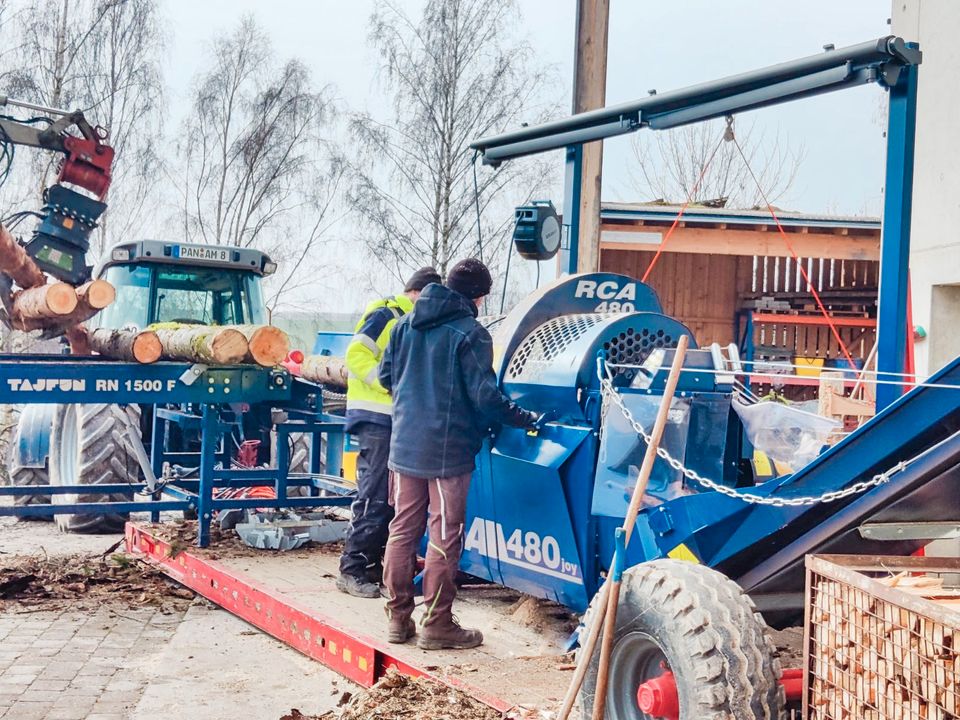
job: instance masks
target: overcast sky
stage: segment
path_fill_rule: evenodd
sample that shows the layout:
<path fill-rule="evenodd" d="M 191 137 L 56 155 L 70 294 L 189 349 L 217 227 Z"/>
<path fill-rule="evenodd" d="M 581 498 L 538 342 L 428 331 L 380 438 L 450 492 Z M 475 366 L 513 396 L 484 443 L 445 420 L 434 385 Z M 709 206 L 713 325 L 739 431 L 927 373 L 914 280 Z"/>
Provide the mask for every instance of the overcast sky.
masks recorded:
<path fill-rule="evenodd" d="M 651 87 L 660 92 L 820 52 L 824 44 L 847 45 L 889 34 L 890 0 L 611 0 L 607 104 L 642 98 Z M 367 45 L 367 25 L 375 0 L 167 0 L 164 6 L 172 30 L 165 77 L 172 101 L 171 116 L 177 123 L 185 110 L 192 76 L 204 63 L 212 36 L 230 29 L 241 14 L 252 13 L 269 33 L 281 60 L 296 55 L 310 66 L 318 82 L 332 84 L 345 110 L 369 109 L 384 117 L 390 109 L 376 110 L 383 101 L 377 82 L 377 58 Z M 806 156 L 793 189 L 776 203 L 781 207 L 803 211 L 848 214 L 880 214 L 884 159 L 883 91 L 872 85 L 752 113 L 740 123 L 756 122 L 756 129 L 805 148 Z M 555 66 L 558 77 L 557 101 L 566 113 L 570 107 L 574 38 L 574 0 L 519 0 L 527 34 L 543 61 Z M 631 188 L 630 173 L 632 154 L 629 136 L 606 142 L 603 195 L 606 200 L 645 200 Z M 361 302 L 366 288 L 338 295 L 344 309 Z M 415 16 L 423 0 L 394 0 Z M 553 200 L 560 207 L 562 189 L 558 185 Z"/>
<path fill-rule="evenodd" d="M 819 52 L 826 42 L 841 46 L 888 34 L 889 0 L 723 0 L 611 0 L 607 102 L 611 104 L 642 97 L 651 87 L 663 91 Z M 195 69 L 203 64 L 209 38 L 246 12 L 253 13 L 272 36 L 279 56 L 300 56 L 312 69 L 318 81 L 333 84 L 346 108 L 374 108 L 381 99 L 376 81 L 377 59 L 367 46 L 367 24 L 374 0 L 167 0 L 166 9 L 173 30 L 166 76 L 178 118 Z M 859 214 L 879 212 L 884 154 L 881 89 L 871 86 L 752 113 L 759 129 L 804 146 L 807 155 L 793 190 L 777 204 L 791 209 Z M 543 61 L 554 65 L 560 78 L 561 108 L 570 108 L 574 34 L 574 0 L 519 0 L 528 34 Z M 632 156 L 629 137 L 606 142 L 604 199 L 637 200 L 628 172 Z M 415 14 L 421 0 L 396 0 Z"/>

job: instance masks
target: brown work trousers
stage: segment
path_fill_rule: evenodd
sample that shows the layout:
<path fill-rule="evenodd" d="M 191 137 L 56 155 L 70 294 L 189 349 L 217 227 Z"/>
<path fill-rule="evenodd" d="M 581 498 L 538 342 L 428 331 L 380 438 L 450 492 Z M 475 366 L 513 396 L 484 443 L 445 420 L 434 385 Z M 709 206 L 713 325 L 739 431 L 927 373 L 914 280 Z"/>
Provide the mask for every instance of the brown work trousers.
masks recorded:
<path fill-rule="evenodd" d="M 403 620 L 411 616 L 415 608 L 413 579 L 415 575 L 417 551 L 426 529 L 429 509 L 429 539 L 423 575 L 425 610 L 421 623 L 441 628 L 452 624 L 452 607 L 456 594 L 456 578 L 463 545 L 463 531 L 470 474 L 444 478 L 423 479 L 393 472 L 390 481 L 390 498 L 395 514 L 390 524 L 384 560 L 384 583 L 388 592 L 387 613 L 390 620 Z"/>

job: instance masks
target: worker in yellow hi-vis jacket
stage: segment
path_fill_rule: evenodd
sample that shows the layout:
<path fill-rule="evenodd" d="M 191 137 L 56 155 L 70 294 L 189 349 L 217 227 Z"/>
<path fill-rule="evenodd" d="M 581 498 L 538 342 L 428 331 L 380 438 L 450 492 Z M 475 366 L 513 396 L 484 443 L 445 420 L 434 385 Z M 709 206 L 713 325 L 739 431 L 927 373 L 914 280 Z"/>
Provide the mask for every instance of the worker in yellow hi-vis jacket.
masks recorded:
<path fill-rule="evenodd" d="M 441 278 L 433 267 L 424 267 L 414 273 L 406 284 L 402 294 L 372 302 L 365 308 L 346 353 L 348 376 L 346 431 L 356 436 L 359 447 L 357 462 L 357 496 L 352 506 L 352 520 L 340 562 L 340 575 L 336 583 L 339 590 L 358 597 L 375 598 L 380 596 L 379 584 L 382 574 L 382 556 L 393 511 L 388 502 L 388 461 L 392 419 L 392 398 L 378 381 L 378 367 L 390 337 L 391 330 L 399 318 L 411 311 L 422 290 L 431 283 L 441 283 Z"/>

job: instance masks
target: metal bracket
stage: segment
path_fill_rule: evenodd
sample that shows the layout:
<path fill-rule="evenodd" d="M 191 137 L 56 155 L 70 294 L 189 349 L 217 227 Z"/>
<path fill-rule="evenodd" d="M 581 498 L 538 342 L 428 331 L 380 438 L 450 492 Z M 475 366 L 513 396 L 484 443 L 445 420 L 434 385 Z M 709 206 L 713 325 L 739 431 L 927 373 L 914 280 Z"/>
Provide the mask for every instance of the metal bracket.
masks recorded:
<path fill-rule="evenodd" d="M 955 539 L 960 538 L 960 521 L 943 521 L 939 522 L 911 522 L 889 523 L 865 523 L 859 526 L 858 530 L 862 538 L 879 541 L 919 540 Z"/>
<path fill-rule="evenodd" d="M 178 379 L 186 385 L 190 386 L 208 369 L 207 365 L 199 363 L 191 365 Z"/>

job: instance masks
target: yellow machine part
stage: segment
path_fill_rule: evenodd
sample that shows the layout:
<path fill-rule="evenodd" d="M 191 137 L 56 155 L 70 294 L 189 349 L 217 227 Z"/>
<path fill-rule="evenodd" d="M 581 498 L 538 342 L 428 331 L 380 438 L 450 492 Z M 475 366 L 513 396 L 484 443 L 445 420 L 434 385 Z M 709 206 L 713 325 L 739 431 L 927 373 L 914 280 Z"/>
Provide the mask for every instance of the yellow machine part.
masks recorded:
<path fill-rule="evenodd" d="M 342 471 L 344 480 L 353 484 L 356 484 L 357 474 L 357 461 L 358 451 L 344 451 L 342 458 Z"/>

